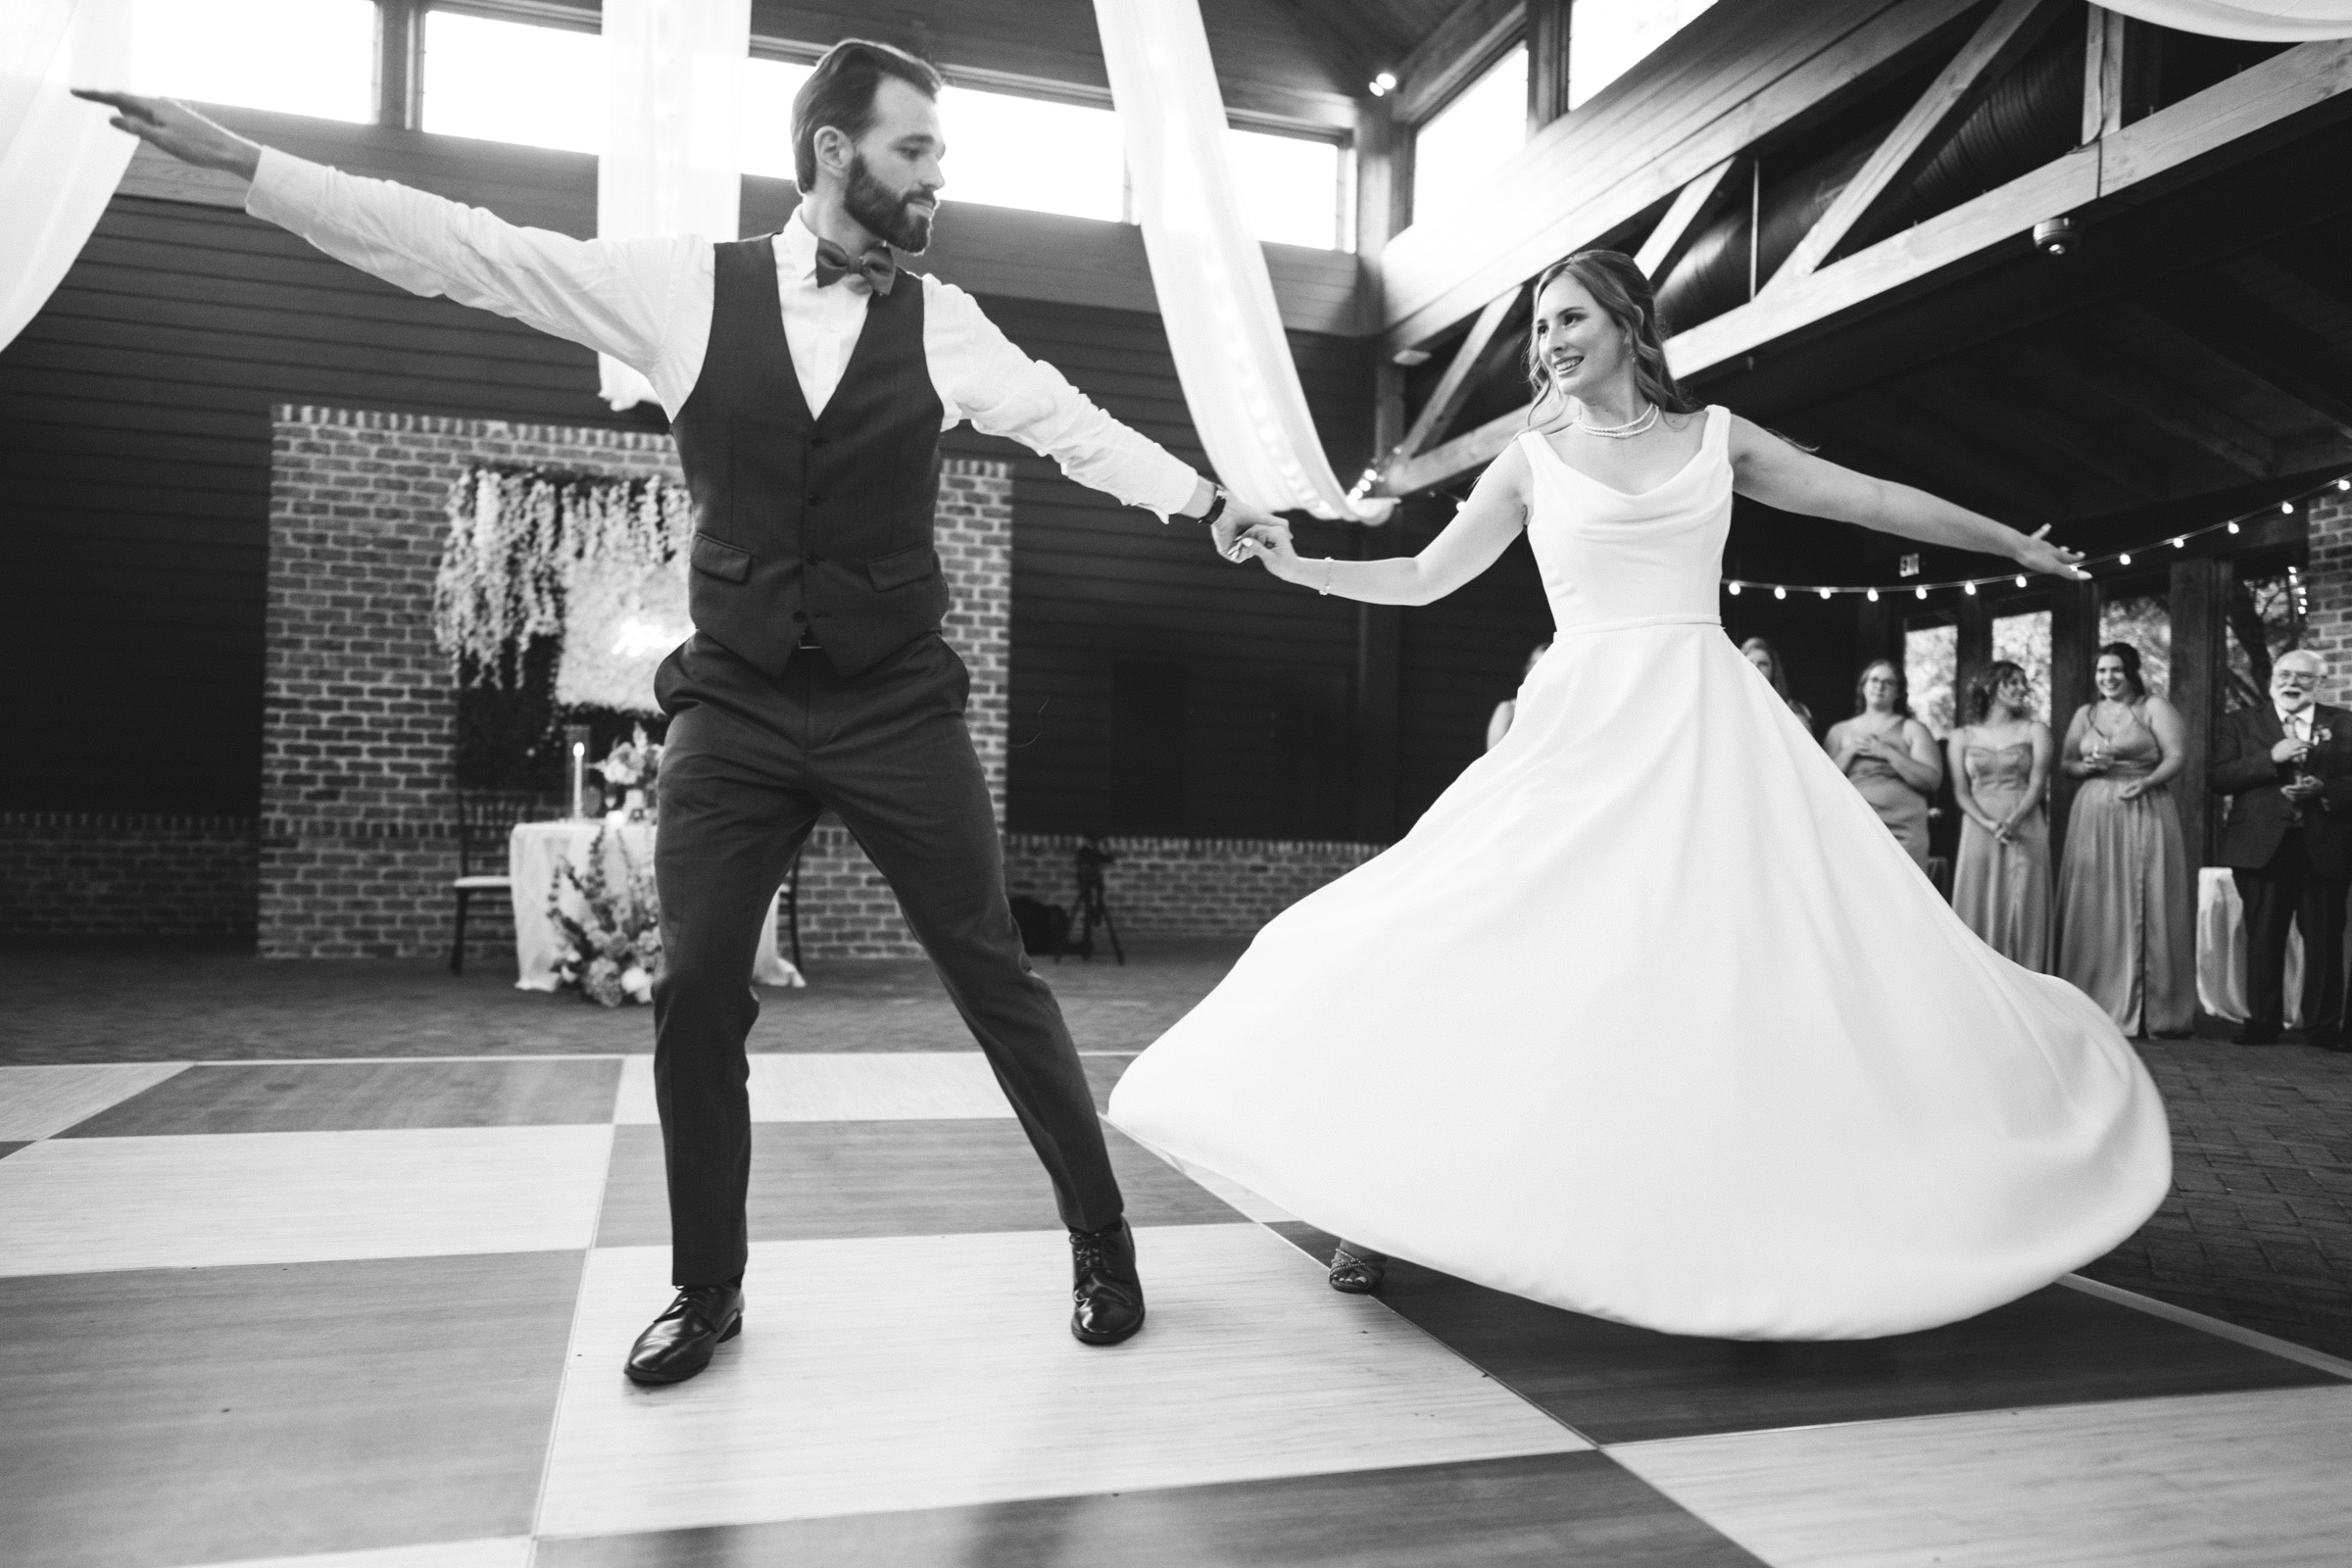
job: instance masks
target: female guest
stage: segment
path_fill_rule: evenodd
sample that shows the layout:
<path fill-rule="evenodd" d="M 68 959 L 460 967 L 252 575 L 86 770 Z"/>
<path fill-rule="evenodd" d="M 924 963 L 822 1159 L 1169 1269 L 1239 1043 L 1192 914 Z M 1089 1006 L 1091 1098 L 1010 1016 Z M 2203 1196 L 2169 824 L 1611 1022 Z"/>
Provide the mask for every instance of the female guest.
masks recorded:
<path fill-rule="evenodd" d="M 1952 732 L 1946 743 L 1956 802 L 1964 817 L 1953 880 L 1953 906 L 1964 922 L 1997 952 L 2037 973 L 2050 969 L 2050 869 L 2047 819 L 2042 808 L 2054 748 L 2050 729 L 2033 715 L 2031 685 L 2022 667 L 2000 660 L 1985 666 L 1969 682 L 1968 724 Z"/>
<path fill-rule="evenodd" d="M 1929 801 L 1942 781 L 1942 765 L 1932 733 L 1910 713 L 1905 673 L 1892 661 L 1879 660 L 1866 665 L 1858 682 L 1855 716 L 1832 726 L 1824 742 L 1831 756 L 1924 872 L 1929 858 Z"/>
<path fill-rule="evenodd" d="M 2084 780 L 2072 808 L 2058 887 L 2061 931 L 2058 973 L 2099 1003 L 2127 1035 L 2185 1035 L 2193 1023 L 2195 1000 L 2191 883 L 2179 812 L 2167 785 L 2185 763 L 2186 726 L 2169 702 L 2146 694 L 2137 649 L 2120 641 L 2102 648 L 2093 671 L 2099 698 L 2072 715 L 2060 765 L 2069 776 Z"/>
<path fill-rule="evenodd" d="M 1497 703 L 1491 714 L 1486 736 L 1486 749 L 1491 751 L 1497 746 L 1508 732 L 1516 713 L 1517 700 L 1515 692 L 1513 697 Z M 1535 646 L 1527 656 L 1523 668 L 1523 681 L 1532 674 L 1552 644 L 1547 640 Z"/>
<path fill-rule="evenodd" d="M 1783 661 L 1775 645 L 1763 636 L 1747 638 L 1740 646 L 1740 652 L 1766 679 L 1776 693 L 1811 734 L 1813 728 L 1813 718 L 1808 708 L 1795 697 L 1787 677 Z"/>

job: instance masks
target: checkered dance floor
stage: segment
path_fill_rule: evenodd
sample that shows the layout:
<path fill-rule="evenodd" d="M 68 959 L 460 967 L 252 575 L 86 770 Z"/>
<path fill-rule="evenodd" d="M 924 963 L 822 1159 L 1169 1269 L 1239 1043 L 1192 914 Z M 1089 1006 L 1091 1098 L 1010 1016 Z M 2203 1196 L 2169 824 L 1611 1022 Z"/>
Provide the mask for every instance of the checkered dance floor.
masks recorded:
<path fill-rule="evenodd" d="M 2352 1555 L 2352 1366 L 2078 1280 L 1971 1322 L 1896 1341 L 1782 1347 L 1678 1339 L 1589 1320 L 1400 1266 L 1375 1300 L 1330 1293 L 1316 1255 L 1328 1241 L 1244 1192 L 1207 1190 L 1113 1134 L 1152 1307 L 1145 1334 L 1117 1349 L 1084 1348 L 1067 1336 L 1067 1253 L 1043 1178 L 979 1055 L 962 1054 L 758 1054 L 746 1332 L 688 1385 L 641 1391 L 619 1375 L 625 1348 L 668 1298 L 661 1165 L 647 1056 L 0 1067 L 0 1556 L 12 1563 L 124 1568 L 270 1561 L 357 1568 L 701 1565 L 1654 1564 L 2304 1565 Z M 1129 1058 L 1088 1058 L 1102 1093 Z"/>

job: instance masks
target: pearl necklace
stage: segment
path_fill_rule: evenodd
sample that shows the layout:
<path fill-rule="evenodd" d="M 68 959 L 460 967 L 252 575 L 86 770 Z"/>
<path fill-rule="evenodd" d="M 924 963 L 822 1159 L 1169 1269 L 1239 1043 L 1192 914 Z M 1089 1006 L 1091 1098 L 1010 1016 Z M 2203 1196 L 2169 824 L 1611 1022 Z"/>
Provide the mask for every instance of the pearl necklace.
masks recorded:
<path fill-rule="evenodd" d="M 1587 422 L 1581 410 L 1572 421 L 1572 427 L 1590 435 L 1606 439 L 1628 439 L 1642 434 L 1656 423 L 1660 413 L 1659 407 L 1653 403 L 1647 406 L 1643 414 L 1625 423 L 1615 426 L 1597 426 Z"/>

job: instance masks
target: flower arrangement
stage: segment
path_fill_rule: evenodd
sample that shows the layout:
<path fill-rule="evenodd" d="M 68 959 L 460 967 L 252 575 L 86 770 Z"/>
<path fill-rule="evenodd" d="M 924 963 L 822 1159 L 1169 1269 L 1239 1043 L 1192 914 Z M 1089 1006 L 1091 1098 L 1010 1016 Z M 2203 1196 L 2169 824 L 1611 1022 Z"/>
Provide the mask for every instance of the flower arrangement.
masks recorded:
<path fill-rule="evenodd" d="M 658 894 L 649 873 L 616 843 L 624 873 L 616 887 L 607 873 L 607 828 L 600 825 L 589 847 L 585 871 L 575 868 L 567 858 L 560 860 L 549 900 L 548 914 L 563 943 L 556 972 L 559 984 L 608 1007 L 648 1003 L 663 965 Z M 566 884 L 576 896 L 578 914 L 564 908 Z"/>
<path fill-rule="evenodd" d="M 682 569 L 693 532 L 691 499 L 683 486 L 667 478 L 576 477 L 476 465 L 455 480 L 445 507 L 450 525 L 433 588 L 432 624 L 435 640 L 462 679 L 494 686 L 507 684 L 513 658 L 537 637 L 563 637 L 565 604 L 583 581 L 602 576 L 626 576 L 655 568 Z"/>
<path fill-rule="evenodd" d="M 649 741 L 643 724 L 635 725 L 630 740 L 617 742 L 603 761 L 591 764 L 603 779 L 609 789 L 630 791 L 651 789 L 658 775 L 662 745 Z"/>

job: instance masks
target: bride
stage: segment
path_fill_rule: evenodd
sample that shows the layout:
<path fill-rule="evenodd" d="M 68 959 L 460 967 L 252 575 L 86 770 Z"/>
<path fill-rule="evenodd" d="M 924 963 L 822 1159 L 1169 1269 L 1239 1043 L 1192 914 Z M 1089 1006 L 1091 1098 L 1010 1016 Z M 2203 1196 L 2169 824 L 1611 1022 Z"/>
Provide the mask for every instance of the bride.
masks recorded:
<path fill-rule="evenodd" d="M 2001 958 L 1968 930 L 1719 626 L 1719 564 L 1735 494 L 2074 578 L 2079 556 L 1929 495 L 1823 462 L 1724 409 L 1694 407 L 1667 369 L 1650 285 L 1626 256 L 1597 250 L 1569 258 L 1540 279 L 1528 361 L 1538 418 L 1491 466 L 1451 524 L 1415 558 L 1301 560 L 1284 531 L 1262 528 L 1236 548 L 1287 581 L 1369 603 L 1426 605 L 1474 579 L 1526 527 L 1559 630 L 1521 690 L 1515 723 L 1392 849 L 1275 918 L 1216 991 L 1134 1062 L 1110 1100 L 1113 1124 L 1184 1164 L 1218 1172 L 1348 1241 L 1334 1263 L 1340 1289 L 1376 1288 L 1385 1252 L 1546 1303 L 1668 1332 L 1743 1339 L 1852 1339 L 1926 1329 L 2013 1300 L 2114 1248 L 2152 1212 L 2171 1181 L 2166 1114 L 2149 1076 L 2101 1008 L 2069 986 Z"/>

